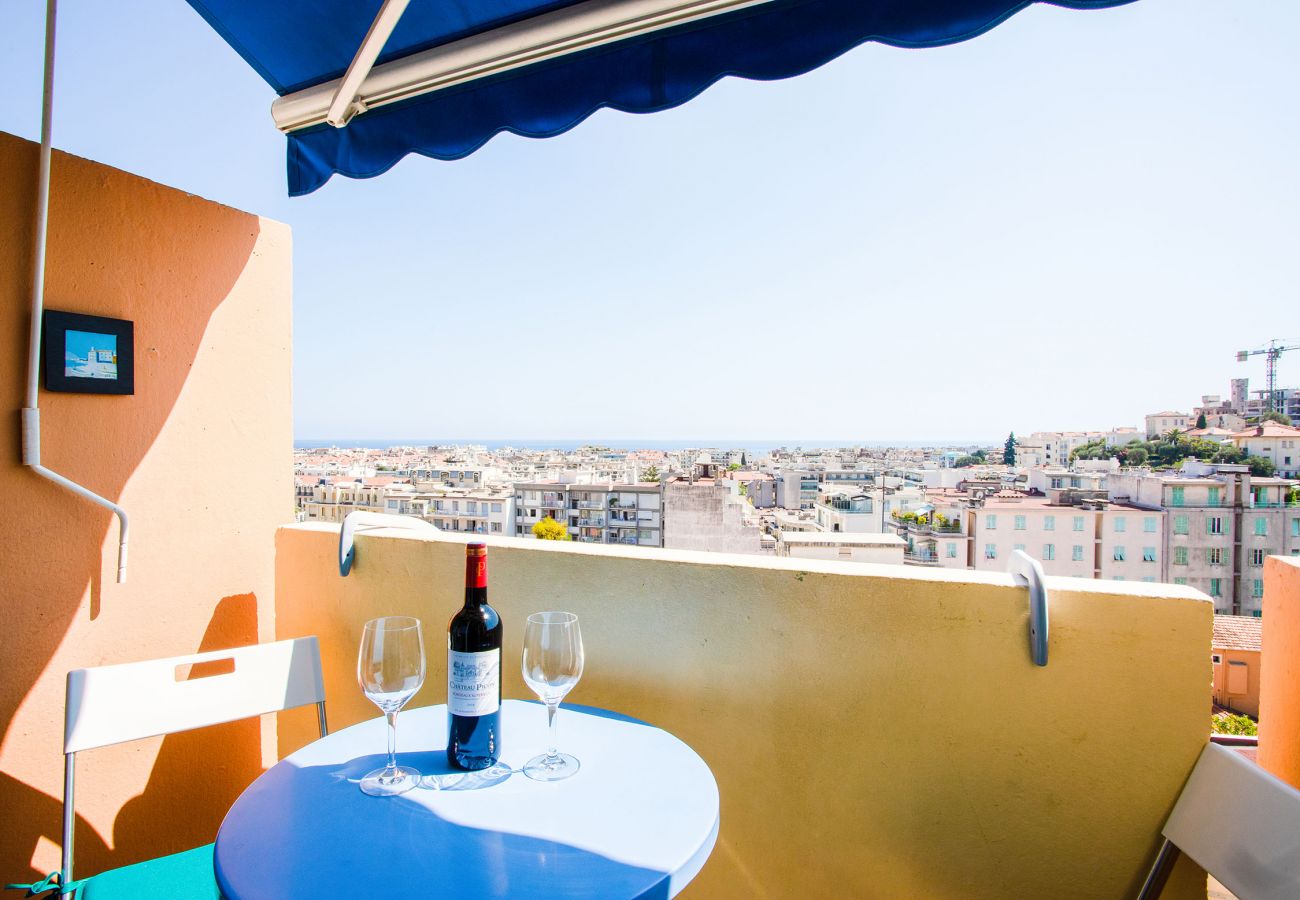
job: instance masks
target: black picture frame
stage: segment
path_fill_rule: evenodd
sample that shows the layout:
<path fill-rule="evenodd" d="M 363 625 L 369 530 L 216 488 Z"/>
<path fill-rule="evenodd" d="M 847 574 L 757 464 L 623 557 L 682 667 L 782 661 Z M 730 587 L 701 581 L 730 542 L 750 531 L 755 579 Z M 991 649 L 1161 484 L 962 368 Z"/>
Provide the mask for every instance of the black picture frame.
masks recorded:
<path fill-rule="evenodd" d="M 43 360 L 44 386 L 47 391 L 120 395 L 134 395 L 134 325 L 132 321 L 46 309 L 43 314 Z"/>

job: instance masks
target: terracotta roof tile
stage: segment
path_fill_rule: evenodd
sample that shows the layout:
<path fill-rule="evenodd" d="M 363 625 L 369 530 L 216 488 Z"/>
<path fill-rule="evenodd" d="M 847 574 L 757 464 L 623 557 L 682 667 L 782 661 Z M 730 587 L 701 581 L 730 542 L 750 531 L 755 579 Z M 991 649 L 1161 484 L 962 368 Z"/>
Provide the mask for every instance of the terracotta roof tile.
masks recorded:
<path fill-rule="evenodd" d="M 1261 651 L 1262 618 L 1247 616 L 1214 615 L 1212 645 L 1214 649 L 1252 651 Z"/>

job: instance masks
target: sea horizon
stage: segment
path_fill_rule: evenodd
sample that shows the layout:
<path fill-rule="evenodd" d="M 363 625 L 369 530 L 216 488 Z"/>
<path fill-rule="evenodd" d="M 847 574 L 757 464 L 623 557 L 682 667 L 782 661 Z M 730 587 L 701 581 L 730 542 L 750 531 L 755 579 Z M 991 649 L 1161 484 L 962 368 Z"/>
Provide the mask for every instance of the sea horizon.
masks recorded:
<path fill-rule="evenodd" d="M 600 438 L 566 439 L 406 438 L 295 438 L 294 449 L 386 449 L 395 447 L 462 446 L 483 446 L 490 450 L 499 450 L 504 448 L 538 450 L 572 450 L 592 446 L 623 450 L 650 450 L 667 451 L 711 448 L 765 453 L 777 449 L 831 449 L 857 447 L 918 449 L 923 448 L 970 448 L 996 445 L 1001 441 L 950 440 L 787 440 L 710 440 L 608 439 Z"/>

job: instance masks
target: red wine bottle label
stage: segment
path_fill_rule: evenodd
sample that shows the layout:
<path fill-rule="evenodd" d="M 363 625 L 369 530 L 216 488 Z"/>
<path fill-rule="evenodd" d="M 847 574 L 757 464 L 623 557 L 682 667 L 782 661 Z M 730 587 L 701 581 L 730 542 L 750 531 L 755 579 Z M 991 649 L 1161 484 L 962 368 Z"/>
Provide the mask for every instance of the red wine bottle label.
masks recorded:
<path fill-rule="evenodd" d="M 482 545 L 471 544 L 467 548 L 465 585 L 469 588 L 487 588 L 487 571 L 486 548 Z"/>
<path fill-rule="evenodd" d="M 481 716 L 497 712 L 500 700 L 500 649 L 478 652 L 466 652 L 448 651 L 448 709 L 451 714 L 461 716 Z"/>

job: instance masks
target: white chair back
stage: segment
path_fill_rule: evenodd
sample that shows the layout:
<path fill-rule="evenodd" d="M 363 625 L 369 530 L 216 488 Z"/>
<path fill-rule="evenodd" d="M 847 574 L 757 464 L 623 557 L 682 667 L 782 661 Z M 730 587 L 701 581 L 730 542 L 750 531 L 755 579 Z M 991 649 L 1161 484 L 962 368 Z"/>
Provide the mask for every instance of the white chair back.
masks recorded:
<path fill-rule="evenodd" d="M 222 723 L 324 701 L 325 697 L 317 638 L 298 639 L 183 656 L 70 671 L 67 680 L 64 753 L 71 753 L 143 738 Z M 181 668 L 200 664 L 218 665 L 228 660 L 233 670 L 186 680 Z"/>
<path fill-rule="evenodd" d="M 1206 745 L 1163 830 L 1167 847 L 1177 847 L 1242 900 L 1294 900 L 1300 896 L 1300 792 L 1234 751 L 1212 743 Z M 1157 896 L 1163 881 L 1154 869 L 1141 896 Z M 1176 855 L 1163 848 L 1161 853 L 1166 875 Z"/>

